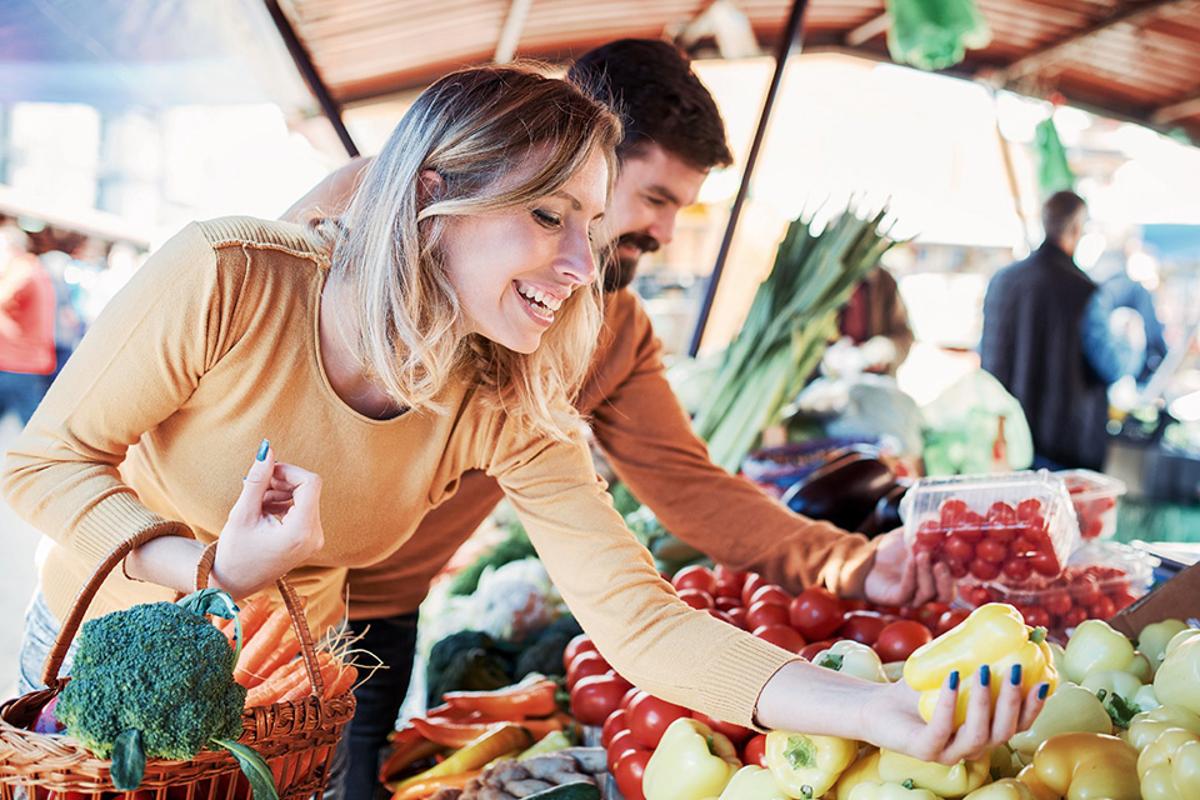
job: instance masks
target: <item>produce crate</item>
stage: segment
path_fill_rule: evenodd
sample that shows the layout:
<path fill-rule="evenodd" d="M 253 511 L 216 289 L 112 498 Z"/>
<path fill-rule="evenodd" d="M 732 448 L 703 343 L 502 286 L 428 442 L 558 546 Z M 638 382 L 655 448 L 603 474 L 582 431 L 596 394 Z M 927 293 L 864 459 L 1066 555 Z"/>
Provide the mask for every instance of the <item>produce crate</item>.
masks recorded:
<path fill-rule="evenodd" d="M 1118 507 L 1119 500 L 1126 492 L 1126 485 L 1116 478 L 1089 470 L 1080 469 L 1055 472 L 1065 483 L 1075 510 L 1081 536 L 1084 540 L 1112 538 L 1117 531 Z"/>

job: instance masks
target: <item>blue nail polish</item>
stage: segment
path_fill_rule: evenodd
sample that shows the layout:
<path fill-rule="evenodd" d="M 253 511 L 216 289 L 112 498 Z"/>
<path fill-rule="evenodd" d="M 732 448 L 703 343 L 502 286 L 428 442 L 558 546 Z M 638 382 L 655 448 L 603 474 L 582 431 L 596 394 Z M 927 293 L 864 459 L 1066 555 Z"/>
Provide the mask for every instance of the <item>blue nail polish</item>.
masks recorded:
<path fill-rule="evenodd" d="M 270 447 L 268 439 L 264 438 L 260 445 L 256 455 L 256 460 L 261 461 L 265 460 Z"/>
<path fill-rule="evenodd" d="M 1012 685 L 1019 686 L 1022 679 L 1022 667 L 1020 663 L 1012 665 L 1010 676 L 1010 681 Z"/>
<path fill-rule="evenodd" d="M 980 686 L 987 687 L 990 683 L 990 669 L 989 665 L 985 664 L 980 667 L 979 674 L 979 682 Z"/>
<path fill-rule="evenodd" d="M 1038 691 L 1038 696 L 1039 700 L 1044 700 L 1047 696 L 1050 688 L 1048 683 L 1044 683 L 1039 686 Z"/>
<path fill-rule="evenodd" d="M 958 689 L 960 678 L 958 670 L 953 670 L 949 676 L 949 687 L 951 691 L 955 691 Z"/>

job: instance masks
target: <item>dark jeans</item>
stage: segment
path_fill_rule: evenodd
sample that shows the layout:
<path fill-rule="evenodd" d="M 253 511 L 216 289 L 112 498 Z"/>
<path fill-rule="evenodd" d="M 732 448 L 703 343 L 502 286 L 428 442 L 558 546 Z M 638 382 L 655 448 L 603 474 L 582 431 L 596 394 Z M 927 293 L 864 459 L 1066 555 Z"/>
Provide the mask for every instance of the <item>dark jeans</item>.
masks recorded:
<path fill-rule="evenodd" d="M 0 418 L 11 412 L 17 414 L 22 426 L 27 423 L 41 401 L 49 386 L 53 376 L 0 371 Z"/>
<path fill-rule="evenodd" d="M 383 667 L 355 690 L 357 709 L 345 736 L 345 751 L 347 762 L 341 774 L 340 796 L 346 800 L 370 800 L 389 796 L 378 781 L 380 760 L 387 745 L 387 735 L 393 731 L 408 688 L 414 661 L 417 629 L 417 613 L 412 613 L 387 618 L 352 621 L 348 624 L 353 635 L 363 635 L 356 645 L 372 653 L 380 659 Z"/>

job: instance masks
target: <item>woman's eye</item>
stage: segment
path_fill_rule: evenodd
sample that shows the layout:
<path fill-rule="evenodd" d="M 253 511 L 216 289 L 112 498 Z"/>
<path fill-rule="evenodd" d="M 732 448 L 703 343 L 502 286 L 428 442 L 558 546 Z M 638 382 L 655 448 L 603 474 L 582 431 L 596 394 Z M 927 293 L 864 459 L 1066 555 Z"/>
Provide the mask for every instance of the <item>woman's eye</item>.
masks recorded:
<path fill-rule="evenodd" d="M 554 214 L 540 209 L 535 209 L 532 213 L 536 220 L 545 227 L 555 229 L 561 226 L 562 222 L 561 218 Z"/>

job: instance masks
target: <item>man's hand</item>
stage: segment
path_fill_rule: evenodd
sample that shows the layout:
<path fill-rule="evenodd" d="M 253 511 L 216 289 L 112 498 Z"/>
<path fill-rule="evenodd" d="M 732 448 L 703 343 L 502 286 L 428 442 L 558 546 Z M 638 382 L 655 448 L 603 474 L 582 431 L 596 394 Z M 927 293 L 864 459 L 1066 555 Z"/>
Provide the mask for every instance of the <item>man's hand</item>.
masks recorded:
<path fill-rule="evenodd" d="M 908 550 L 903 538 L 903 531 L 899 529 L 880 536 L 874 564 L 865 581 L 864 592 L 867 600 L 881 605 L 914 606 L 935 600 L 950 602 L 954 594 L 953 579 L 944 563 L 932 564 L 930 554 L 925 551 L 914 556 Z"/>

